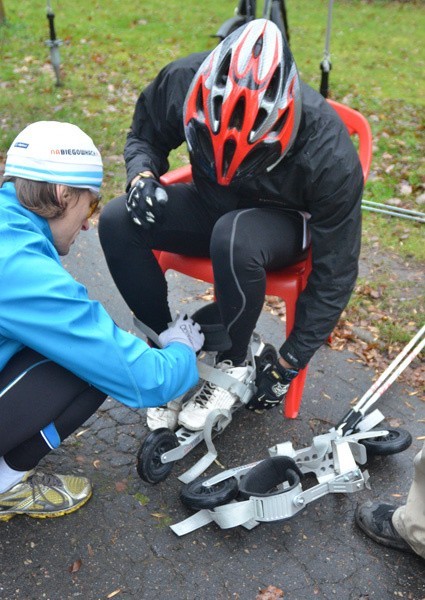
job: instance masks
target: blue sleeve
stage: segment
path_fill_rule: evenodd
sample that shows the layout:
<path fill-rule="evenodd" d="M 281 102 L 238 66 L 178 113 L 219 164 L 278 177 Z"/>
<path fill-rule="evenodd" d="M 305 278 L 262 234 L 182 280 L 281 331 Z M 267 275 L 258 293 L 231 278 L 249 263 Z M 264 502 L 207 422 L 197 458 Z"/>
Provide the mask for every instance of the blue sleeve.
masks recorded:
<path fill-rule="evenodd" d="M 162 405 L 184 393 L 198 381 L 195 353 L 186 345 L 174 342 L 164 349 L 152 349 L 142 340 L 117 327 L 101 304 L 88 298 L 86 288 L 77 282 L 72 277 L 54 258 L 42 253 L 36 244 L 30 244 L 2 262 L 0 298 L 0 337 L 19 342 L 35 350 L 117 400 L 131 407 L 145 407 Z"/>

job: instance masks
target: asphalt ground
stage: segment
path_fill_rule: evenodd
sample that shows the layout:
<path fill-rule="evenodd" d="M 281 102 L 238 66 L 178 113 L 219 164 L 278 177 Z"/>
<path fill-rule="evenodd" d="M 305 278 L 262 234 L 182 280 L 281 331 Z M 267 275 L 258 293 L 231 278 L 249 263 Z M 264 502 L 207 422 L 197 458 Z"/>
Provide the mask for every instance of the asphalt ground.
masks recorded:
<path fill-rule="evenodd" d="M 403 504 L 413 474 L 412 459 L 422 446 L 424 404 L 413 389 L 396 381 L 377 404 L 389 425 L 408 429 L 414 438 L 411 447 L 396 455 L 371 459 L 368 464 L 371 488 L 352 494 L 332 494 L 315 501 L 289 520 L 262 524 L 251 530 L 240 527 L 223 530 L 214 523 L 180 538 L 168 526 L 193 514 L 178 498 L 182 483 L 176 478 L 204 454 L 202 444 L 175 465 L 166 481 L 151 486 L 137 476 L 134 457 L 147 434 L 144 411 L 132 410 L 109 398 L 84 426 L 43 461 L 43 467 L 58 472 L 84 473 L 94 482 L 94 497 L 80 510 L 63 518 L 38 520 L 20 516 L 0 525 L 0 599 L 5 600 L 137 599 L 210 600 L 254 600 L 260 598 L 294 600 L 324 599 L 353 600 L 387 600 L 395 598 L 425 600 L 425 564 L 421 558 L 377 545 L 356 528 L 353 517 L 357 503 L 375 499 Z M 215 441 L 221 466 L 230 468 L 268 457 L 268 447 L 290 440 L 297 450 L 311 445 L 313 436 L 327 431 L 371 385 L 375 374 L 349 353 L 324 347 L 319 350 L 311 363 L 299 418 L 286 421 L 278 409 L 259 416 L 242 409 L 236 413 L 230 425 Z M 74 276 L 88 287 L 91 296 L 101 301 L 120 326 L 132 331 L 132 318 L 109 277 L 95 229 L 81 235 L 64 263 Z M 191 312 L 202 305 L 207 285 L 171 272 L 169 281 L 172 308 Z M 265 311 L 257 327 L 265 341 L 280 346 L 283 323 Z M 211 476 L 221 470 L 216 463 L 207 470 Z"/>

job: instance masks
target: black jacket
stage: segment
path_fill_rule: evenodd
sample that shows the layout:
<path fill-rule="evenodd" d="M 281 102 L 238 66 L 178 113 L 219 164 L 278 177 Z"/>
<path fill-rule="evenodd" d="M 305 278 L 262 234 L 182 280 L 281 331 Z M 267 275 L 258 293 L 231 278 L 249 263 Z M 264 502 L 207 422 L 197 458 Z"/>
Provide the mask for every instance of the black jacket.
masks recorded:
<path fill-rule="evenodd" d="M 239 207 L 273 205 L 308 212 L 311 216 L 309 223 L 312 247 L 313 269 L 306 288 L 298 300 L 295 327 L 279 351 L 294 366 L 304 367 L 316 350 L 330 335 L 349 299 L 357 277 L 361 235 L 361 202 L 363 187 L 363 176 L 357 152 L 344 125 L 336 113 L 323 97 L 302 82 L 302 115 L 298 135 L 289 153 L 272 171 L 241 183 L 220 186 L 204 176 L 196 164 L 192 164 L 194 181 L 206 202 L 221 214 Z M 176 61 L 166 66 L 139 97 L 124 152 L 128 184 L 139 171 L 150 170 L 158 177 L 169 169 L 168 156 L 171 150 L 178 147 L 185 141 L 182 112 L 185 96 L 194 75 L 207 53 L 198 53 Z"/>

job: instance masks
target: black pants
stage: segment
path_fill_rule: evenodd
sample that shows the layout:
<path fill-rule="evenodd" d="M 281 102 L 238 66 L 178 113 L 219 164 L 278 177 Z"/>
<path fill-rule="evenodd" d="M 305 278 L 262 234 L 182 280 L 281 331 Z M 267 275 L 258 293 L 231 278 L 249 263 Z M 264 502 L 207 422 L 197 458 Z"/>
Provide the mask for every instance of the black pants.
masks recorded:
<path fill-rule="evenodd" d="M 12 357 L 0 373 L 0 456 L 4 456 L 6 462 L 11 468 L 21 471 L 32 470 L 51 449 L 41 431 L 52 423 L 61 442 L 90 417 L 105 400 L 106 395 L 65 369 L 32 350 L 26 348 Z"/>
<path fill-rule="evenodd" d="M 211 257 L 214 270 L 215 292 L 222 320 L 228 331 L 232 342 L 232 348 L 221 355 L 220 359 L 230 358 L 234 364 L 239 364 L 245 359 L 249 342 L 264 303 L 266 279 L 266 271 L 279 269 L 292 264 L 305 257 L 305 221 L 298 212 L 271 207 L 257 208 L 243 208 L 219 215 L 208 208 L 193 184 L 175 184 L 167 187 L 168 199 L 165 222 L 147 230 L 134 224 L 127 211 L 124 196 L 115 199 L 106 205 L 101 214 L 99 226 L 100 241 L 112 276 L 122 296 L 135 315 L 158 333 L 164 330 L 171 319 L 167 298 L 167 283 L 151 249 L 164 250 L 187 255 Z"/>

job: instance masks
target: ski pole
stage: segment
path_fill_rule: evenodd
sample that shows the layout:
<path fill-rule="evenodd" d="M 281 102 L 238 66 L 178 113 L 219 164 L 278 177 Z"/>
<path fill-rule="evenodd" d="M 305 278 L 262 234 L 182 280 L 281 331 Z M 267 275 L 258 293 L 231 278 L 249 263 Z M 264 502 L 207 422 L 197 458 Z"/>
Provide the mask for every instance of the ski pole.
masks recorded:
<path fill-rule="evenodd" d="M 402 214 L 415 216 L 424 219 L 425 217 L 425 213 L 418 211 L 390 205 L 380 203 L 362 199 L 362 205 L 380 208 L 387 209 L 392 212 L 396 212 Z"/>
<path fill-rule="evenodd" d="M 355 429 L 357 425 L 363 418 L 366 412 L 370 407 L 389 387 L 395 379 L 407 366 L 420 351 L 425 343 L 425 339 L 420 342 L 401 364 L 401 362 L 417 343 L 423 335 L 425 331 L 425 324 L 420 330 L 410 341 L 373 385 L 370 387 L 358 402 L 337 424 L 336 429 L 342 429 L 342 435 L 346 435 Z"/>
<path fill-rule="evenodd" d="M 362 203 L 362 208 L 365 210 L 379 213 L 384 214 L 391 216 L 413 220 L 421 223 L 425 223 L 425 216 L 413 215 L 403 212 L 397 212 L 384 207 L 386 206 L 382 204 L 383 208 L 382 209 Z"/>

